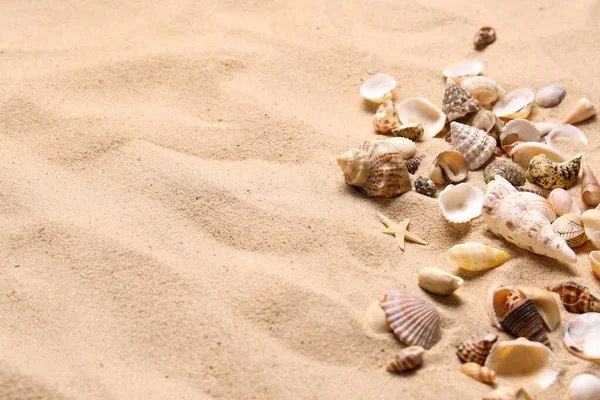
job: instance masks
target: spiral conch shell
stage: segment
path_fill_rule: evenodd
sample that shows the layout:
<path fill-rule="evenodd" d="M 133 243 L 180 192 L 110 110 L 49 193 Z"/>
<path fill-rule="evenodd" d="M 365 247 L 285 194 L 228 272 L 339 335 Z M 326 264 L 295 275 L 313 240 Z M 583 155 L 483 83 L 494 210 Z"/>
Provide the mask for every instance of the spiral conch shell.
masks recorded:
<path fill-rule="evenodd" d="M 496 375 L 494 371 L 487 368 L 476 363 L 472 362 L 469 362 L 461 365 L 460 370 L 466 375 L 474 379 L 484 383 L 492 383 L 495 381 Z"/>
<path fill-rule="evenodd" d="M 457 122 L 451 122 L 450 127 L 451 127 L 452 145 L 457 151 L 463 155 L 468 166 L 469 170 L 476 170 L 480 167 L 493 155 L 496 144 L 495 140 L 483 131 L 474 128 Z"/>
<path fill-rule="evenodd" d="M 582 155 L 580 154 L 570 160 L 560 163 L 555 163 L 545 155 L 541 154 L 531 159 L 526 175 L 527 180 L 532 183 L 536 184 L 546 189 L 554 189 L 559 188 L 568 189 L 574 186 L 577 182 L 581 164 Z"/>
<path fill-rule="evenodd" d="M 559 283 L 551 284 L 547 286 L 547 290 L 558 293 L 563 304 L 566 310 L 572 313 L 600 312 L 600 301 L 597 295 L 596 295 L 587 287 L 574 281 L 567 281 Z"/>
<path fill-rule="evenodd" d="M 430 293 L 440 295 L 450 295 L 460 287 L 465 281 L 461 278 L 453 275 L 445 271 L 435 267 L 425 267 L 418 272 L 418 283 L 424 290 Z"/>
<path fill-rule="evenodd" d="M 458 346 L 457 347 L 457 354 L 460 360 L 465 363 L 468 362 L 474 362 L 480 365 L 484 365 L 486 359 L 491 349 L 498 339 L 498 334 L 487 332 L 474 335 L 470 337 Z"/>
<path fill-rule="evenodd" d="M 392 100 L 388 100 L 383 103 L 379 105 L 373 118 L 374 129 L 378 132 L 385 133 L 391 130 L 400 126 L 400 120 L 394 104 Z"/>
<path fill-rule="evenodd" d="M 600 185 L 588 164 L 584 161 L 582 170 L 583 169 L 581 189 L 581 195 L 582 199 L 587 205 L 591 207 L 597 207 L 600 203 Z"/>
<path fill-rule="evenodd" d="M 398 372 L 402 372 L 414 370 L 418 368 L 422 365 L 423 361 L 423 357 L 425 350 L 420 346 L 409 346 L 398 353 L 391 362 L 387 365 L 386 370 L 391 373 Z"/>
<path fill-rule="evenodd" d="M 589 99 L 585 98 L 580 98 L 575 104 L 568 114 L 565 117 L 562 121 L 563 124 L 574 124 L 580 122 L 593 116 L 596 114 L 596 109 L 593 103 Z"/>
<path fill-rule="evenodd" d="M 446 115 L 449 122 L 474 112 L 480 110 L 480 105 L 467 90 L 460 86 L 453 80 L 451 78 L 447 78 L 446 88 L 444 93 L 442 110 Z"/>

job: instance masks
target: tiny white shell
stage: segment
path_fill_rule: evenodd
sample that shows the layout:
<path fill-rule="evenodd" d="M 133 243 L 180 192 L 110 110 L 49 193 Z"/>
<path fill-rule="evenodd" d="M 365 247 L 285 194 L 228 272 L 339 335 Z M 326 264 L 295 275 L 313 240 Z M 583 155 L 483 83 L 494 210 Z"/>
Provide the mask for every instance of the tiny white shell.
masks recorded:
<path fill-rule="evenodd" d="M 397 85 L 393 77 L 383 73 L 379 73 L 372 78 L 368 80 L 361 85 L 360 92 L 361 96 L 366 99 L 375 103 L 382 103 L 392 98 L 391 92 Z"/>
<path fill-rule="evenodd" d="M 493 112 L 499 117 L 507 119 L 524 118 L 528 116 L 530 110 L 526 110 L 530 106 L 534 99 L 535 95 L 532 90 L 525 88 L 519 88 L 510 92 L 501 100 L 496 103 L 493 108 Z"/>
<path fill-rule="evenodd" d="M 552 128 L 550 132 L 546 135 L 545 140 L 547 144 L 552 146 L 554 145 L 553 141 L 558 138 L 566 138 L 581 142 L 584 145 L 588 145 L 588 141 L 587 137 L 581 130 L 574 126 L 569 124 L 557 124 Z"/>
<path fill-rule="evenodd" d="M 480 74 L 483 70 L 483 62 L 476 60 L 469 60 L 449 65 L 444 68 L 442 72 L 444 76 L 448 78 L 452 78 L 456 80 L 469 76 L 474 76 Z"/>
<path fill-rule="evenodd" d="M 397 112 L 402 124 L 417 123 L 422 125 L 427 136 L 432 137 L 436 136 L 444 127 L 446 119 L 446 115 L 438 108 L 428 100 L 424 98 L 409 98 L 397 105 Z"/>
<path fill-rule="evenodd" d="M 509 145 L 517 141 L 530 142 L 538 142 L 541 140 L 541 136 L 540 132 L 534 124 L 526 119 L 516 118 L 505 125 L 500 136 L 501 147 Z"/>
<path fill-rule="evenodd" d="M 535 99 L 536 104 L 542 107 L 553 107 L 557 105 L 562 101 L 566 94 L 566 88 L 560 85 L 551 85 L 543 88 L 536 94 Z"/>
<path fill-rule="evenodd" d="M 462 183 L 457 185 L 449 185 L 439 194 L 438 201 L 439 206 L 445 219 L 452 223 L 465 223 L 481 215 L 484 196 L 484 193 L 478 188 L 468 183 Z"/>
<path fill-rule="evenodd" d="M 596 400 L 600 399 L 600 379 L 593 375 L 589 374 L 580 374 L 574 378 L 571 382 L 569 386 L 568 391 L 569 400 Z"/>

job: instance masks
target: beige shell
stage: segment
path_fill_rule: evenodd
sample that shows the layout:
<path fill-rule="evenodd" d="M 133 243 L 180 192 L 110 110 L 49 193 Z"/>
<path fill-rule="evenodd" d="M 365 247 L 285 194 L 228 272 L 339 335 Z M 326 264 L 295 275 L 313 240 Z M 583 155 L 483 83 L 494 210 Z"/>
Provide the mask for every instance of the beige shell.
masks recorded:
<path fill-rule="evenodd" d="M 558 294 L 561 301 L 566 310 L 572 313 L 596 313 L 600 312 L 600 295 L 599 295 L 582 284 L 572 280 L 550 284 L 546 288 L 547 290 Z"/>
<path fill-rule="evenodd" d="M 448 222 L 455 223 L 465 223 L 481 215 L 481 210 L 484 195 L 481 190 L 468 183 L 461 183 L 457 185 L 449 185 L 438 195 L 438 204 L 443 216 Z"/>
<path fill-rule="evenodd" d="M 600 203 L 600 185 L 593 172 L 587 163 L 588 162 L 584 162 L 582 167 L 583 173 L 582 172 L 581 195 L 582 199 L 584 203 L 591 207 L 597 207 Z"/>
<path fill-rule="evenodd" d="M 474 99 L 475 99 L 483 106 L 488 106 L 494 103 L 498 100 L 504 98 L 505 92 L 499 84 L 491 78 L 482 76 L 475 76 L 477 77 L 466 78 L 461 82 L 461 86 L 465 89 L 470 92 Z"/>
<path fill-rule="evenodd" d="M 541 139 L 541 134 L 535 125 L 531 122 L 527 120 L 519 118 L 509 121 L 504 127 L 500 136 L 500 140 L 501 146 L 509 145 L 517 141 L 528 142 L 539 142 Z"/>
<path fill-rule="evenodd" d="M 383 103 L 379 105 L 373 117 L 373 121 L 374 129 L 378 132 L 385 133 L 391 130 L 400 126 L 400 121 L 394 104 L 392 100 L 388 100 Z"/>
<path fill-rule="evenodd" d="M 442 110 L 446 115 L 449 122 L 465 116 L 470 113 L 477 112 L 481 108 L 479 104 L 468 91 L 460 86 L 450 78 L 447 78 L 447 82 L 442 104 Z"/>
<path fill-rule="evenodd" d="M 450 295 L 460 287 L 465 281 L 461 278 L 453 275 L 445 271 L 435 267 L 425 267 L 418 272 L 418 282 L 421 288 L 430 293 L 438 295 Z"/>
<path fill-rule="evenodd" d="M 517 387 L 499 386 L 499 387 L 486 395 L 481 400 L 533 400 L 533 399 L 526 390 L 521 387 Z"/>
<path fill-rule="evenodd" d="M 476 334 L 470 337 L 458 346 L 457 347 L 457 355 L 462 362 L 474 362 L 480 365 L 484 365 L 486 359 L 491 349 L 498 340 L 498 335 L 494 333 L 487 332 Z"/>
<path fill-rule="evenodd" d="M 424 133 L 424 129 L 422 125 L 415 123 L 405 124 L 391 130 L 392 134 L 397 137 L 403 137 L 414 141 L 418 140 L 422 138 Z"/>
<path fill-rule="evenodd" d="M 561 163 L 554 162 L 543 153 L 532 158 L 529 166 L 527 170 L 526 177 L 529 182 L 536 184 L 546 189 L 552 189 L 559 188 L 568 189 L 572 187 L 577 183 L 581 164 L 582 155 L 580 154 L 569 160 Z"/>
<path fill-rule="evenodd" d="M 571 248 L 575 248 L 584 244 L 587 240 L 587 239 L 580 214 L 566 214 L 556 219 L 552 225 L 553 229 L 564 239 Z"/>
<path fill-rule="evenodd" d="M 517 141 L 509 145 L 502 146 L 501 148 L 503 151 L 507 156 L 512 158 L 512 152 L 514 148 L 523 143 L 526 143 L 522 141 Z"/>
<path fill-rule="evenodd" d="M 520 88 L 510 92 L 501 100 L 495 104 L 492 111 L 499 117 L 506 119 L 525 118 L 529 115 L 531 108 L 531 104 L 536 96 L 530 89 Z"/>
<path fill-rule="evenodd" d="M 567 191 L 561 188 L 552 190 L 548 196 L 548 201 L 558 216 L 561 216 L 565 214 L 572 213 L 581 214 L 580 208 Z"/>
<path fill-rule="evenodd" d="M 543 143 L 527 142 L 523 142 L 512 148 L 511 156 L 514 162 L 523 168 L 528 168 L 532 158 L 540 154 L 544 154 L 554 162 L 565 162 L 567 159 L 561 152 L 549 145 Z"/>
<path fill-rule="evenodd" d="M 518 288 L 525 296 L 533 301 L 538 311 L 546 330 L 553 331 L 560 326 L 561 321 L 559 304 L 553 295 L 547 290 L 536 287 L 525 287 L 519 286 Z"/>
<path fill-rule="evenodd" d="M 581 130 L 574 126 L 569 124 L 555 124 L 545 137 L 545 141 L 548 145 L 553 146 L 557 145 L 560 140 L 565 139 L 573 140 L 582 144 L 583 145 L 588 145 L 588 141 L 587 137 Z"/>
<path fill-rule="evenodd" d="M 414 370 L 422 366 L 423 361 L 423 357 L 425 350 L 420 346 L 409 346 L 398 353 L 391 362 L 387 365 L 386 370 L 391 373 L 403 372 L 408 371 Z"/>
<path fill-rule="evenodd" d="M 469 362 L 464 364 L 460 366 L 460 371 L 471 378 L 484 383 L 493 383 L 496 377 L 495 372 L 485 367 L 473 362 Z"/>
<path fill-rule="evenodd" d="M 596 278 L 600 279 L 600 251 L 591 251 L 589 255 L 590 262 L 592 270 L 592 271 L 596 277 Z"/>
<path fill-rule="evenodd" d="M 597 249 L 600 249 L 600 209 L 592 209 L 586 211 L 581 215 L 582 221 L 584 225 L 585 232 L 588 238 Z"/>
<path fill-rule="evenodd" d="M 392 330 L 387 322 L 387 319 L 384 311 L 378 299 L 368 307 L 363 315 L 363 324 L 367 331 L 371 333 L 376 335 L 381 334 L 386 334 L 391 332 Z"/>
<path fill-rule="evenodd" d="M 466 179 L 468 172 L 467 164 L 463 156 L 458 151 L 444 151 L 436 157 L 430 168 L 429 177 L 434 183 L 442 185 L 450 183 L 459 183 Z"/>
<path fill-rule="evenodd" d="M 559 85 L 551 85 L 543 88 L 536 94 L 535 99 L 536 104 L 540 106 L 545 108 L 554 107 L 562 101 L 566 94 L 566 87 Z"/>
<path fill-rule="evenodd" d="M 396 107 L 400 120 L 403 124 L 416 123 L 422 125 L 426 136 L 435 137 L 444 127 L 446 119 L 446 115 L 426 98 L 409 98 L 400 103 Z"/>
<path fill-rule="evenodd" d="M 567 115 L 563 118 L 562 123 L 565 124 L 574 124 L 580 122 L 589 118 L 596 114 L 596 109 L 593 103 L 589 99 L 585 98 L 580 98 L 574 105 Z"/>
<path fill-rule="evenodd" d="M 558 218 L 556 213 L 547 199 L 537 194 L 529 192 L 521 192 L 521 196 L 526 199 L 530 208 L 539 211 L 548 221 L 552 223 Z"/>
<path fill-rule="evenodd" d="M 459 82 L 466 77 L 479 75 L 483 70 L 483 62 L 475 60 L 468 60 L 446 66 L 441 73 L 447 78 L 451 78 Z"/>
<path fill-rule="evenodd" d="M 496 249 L 481 243 L 473 242 L 465 242 L 467 243 L 458 244 L 449 249 L 447 253 L 449 260 L 461 268 L 470 271 L 481 271 L 497 267 L 510 259 L 512 255 L 502 250 Z"/>
<path fill-rule="evenodd" d="M 452 147 L 464 156 L 468 169 L 473 171 L 479 168 L 493 155 L 496 144 L 495 140 L 483 131 L 457 122 L 451 122 L 450 127 L 451 127 Z"/>
<path fill-rule="evenodd" d="M 580 374 L 574 378 L 571 382 L 569 386 L 568 391 L 569 400 L 589 400 L 600 399 L 600 379 L 593 375 L 589 374 Z"/>
<path fill-rule="evenodd" d="M 383 103 L 392 98 L 392 94 L 391 92 L 396 86 L 396 81 L 390 76 L 386 74 L 380 73 L 374 76 L 370 79 L 366 81 L 361 85 L 360 92 L 361 96 L 367 100 L 376 103 Z"/>
<path fill-rule="evenodd" d="M 594 312 L 590 312 L 574 317 L 565 325 L 564 329 L 563 342 L 568 351 L 578 357 L 589 360 L 600 361 L 600 313 Z"/>
<path fill-rule="evenodd" d="M 524 337 L 532 341 L 540 342 L 549 347 L 550 347 L 550 342 L 540 314 L 534 302 L 529 297 L 518 301 L 514 301 L 514 304 L 510 305 L 506 314 L 500 322 L 503 330 L 516 337 Z"/>
<path fill-rule="evenodd" d="M 413 158 L 416 152 L 416 144 L 409 139 L 402 137 L 392 137 L 394 138 L 385 139 L 385 142 L 393 144 L 397 150 L 404 160 L 408 160 Z"/>
<path fill-rule="evenodd" d="M 489 110 L 485 109 L 481 109 L 471 117 L 468 123 L 471 126 L 477 129 L 485 131 L 487 134 L 497 140 L 499 139 L 499 136 L 503 128 L 503 123 L 494 113 Z"/>

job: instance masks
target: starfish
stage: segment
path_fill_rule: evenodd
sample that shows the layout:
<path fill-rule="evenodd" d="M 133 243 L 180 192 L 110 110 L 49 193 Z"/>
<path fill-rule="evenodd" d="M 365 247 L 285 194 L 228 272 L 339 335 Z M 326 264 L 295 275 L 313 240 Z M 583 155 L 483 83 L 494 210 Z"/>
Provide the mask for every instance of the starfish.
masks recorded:
<path fill-rule="evenodd" d="M 405 247 L 405 239 L 409 240 L 418 244 L 427 245 L 427 243 L 418 237 L 408 232 L 408 226 L 410 222 L 410 219 L 405 219 L 399 224 L 393 221 L 382 214 L 378 212 L 378 219 L 388 228 L 382 229 L 378 229 L 378 231 L 395 236 L 398 244 L 401 250 L 404 251 Z"/>

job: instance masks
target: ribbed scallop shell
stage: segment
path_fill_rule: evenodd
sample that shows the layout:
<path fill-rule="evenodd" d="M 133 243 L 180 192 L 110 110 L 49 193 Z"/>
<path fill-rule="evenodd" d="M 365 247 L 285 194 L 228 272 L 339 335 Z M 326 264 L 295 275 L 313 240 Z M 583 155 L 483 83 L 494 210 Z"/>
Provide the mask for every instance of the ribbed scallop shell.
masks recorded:
<path fill-rule="evenodd" d="M 398 353 L 391 362 L 387 365 L 386 370 L 391 373 L 398 372 L 402 372 L 414 370 L 422 366 L 423 361 L 423 357 L 425 350 L 420 346 L 409 346 Z"/>
<path fill-rule="evenodd" d="M 539 154 L 543 154 L 550 158 L 553 162 L 563 162 L 568 159 L 559 151 L 551 146 L 543 143 L 529 142 L 525 142 L 519 144 L 512 148 L 511 155 L 512 159 L 515 163 L 523 168 L 528 168 L 529 165 L 532 158 Z"/>
<path fill-rule="evenodd" d="M 600 361 L 600 313 L 588 313 L 576 317 L 572 319 L 565 325 L 563 339 L 565 346 L 570 352 L 578 357 L 589 360 Z"/>
<path fill-rule="evenodd" d="M 496 375 L 494 371 L 487 368 L 476 363 L 472 362 L 464 363 L 460 368 L 461 372 L 473 379 L 485 383 L 492 383 L 496 380 Z"/>
<path fill-rule="evenodd" d="M 455 122 L 451 122 L 452 147 L 464 156 L 469 170 L 476 170 L 480 167 L 493 155 L 496 144 L 495 140 L 483 131 L 466 125 Z"/>
<path fill-rule="evenodd" d="M 388 100 L 383 103 L 379 105 L 373 117 L 373 123 L 374 127 L 377 132 L 385 133 L 391 130 L 400 126 L 400 120 L 395 106 L 392 100 Z"/>
<path fill-rule="evenodd" d="M 553 189 L 548 196 L 548 201 L 555 212 L 559 216 L 570 213 L 574 213 L 581 214 L 579 207 L 576 202 L 574 202 L 570 194 L 566 190 L 562 189 Z"/>
<path fill-rule="evenodd" d="M 523 186 L 526 182 L 525 174 L 521 168 L 510 160 L 502 159 L 496 159 L 487 166 L 484 170 L 484 179 L 486 183 L 492 180 L 497 174 L 510 182 L 513 186 Z"/>
<path fill-rule="evenodd" d="M 392 129 L 391 131 L 394 136 L 399 137 L 403 137 L 414 141 L 418 140 L 422 138 L 424 134 L 424 130 L 423 126 L 417 123 L 412 123 L 408 124 L 405 124 Z"/>
<path fill-rule="evenodd" d="M 533 301 L 527 298 L 520 301 L 513 305 L 501 321 L 501 325 L 504 330 L 516 337 L 524 337 L 532 341 L 540 342 L 549 347 L 550 347 L 549 339 L 538 310 Z"/>
<path fill-rule="evenodd" d="M 584 244 L 587 240 L 581 217 L 579 214 L 572 213 L 570 214 L 566 214 L 558 218 L 553 222 L 552 226 L 555 232 L 557 232 L 567 243 L 571 248 L 575 248 Z"/>
<path fill-rule="evenodd" d="M 471 271 L 480 271 L 490 269 L 499 266 L 511 258 L 510 254 L 504 251 L 490 247 L 481 243 L 473 242 L 468 242 L 463 244 L 459 244 L 454 246 L 448 250 L 448 256 L 451 261 L 461 268 Z"/>
<path fill-rule="evenodd" d="M 481 211 L 483 202 L 484 195 L 481 190 L 468 183 L 462 183 L 457 185 L 448 185 L 439 195 L 438 200 L 438 204 L 443 215 L 446 220 L 452 223 L 465 223 L 481 215 Z"/>
<path fill-rule="evenodd" d="M 548 221 L 552 223 L 558 218 L 556 213 L 547 199 L 537 194 L 524 191 L 526 192 L 521 192 L 521 196 L 527 200 L 529 208 L 539 211 Z"/>
<path fill-rule="evenodd" d="M 499 84 L 491 78 L 482 76 L 475 76 L 477 77 L 466 78 L 461 82 L 461 86 L 465 89 L 483 106 L 487 106 L 492 104 L 505 96 L 505 92 Z"/>
<path fill-rule="evenodd" d="M 386 315 L 388 323 L 399 340 L 404 343 L 410 345 L 417 345 L 429 350 L 441 339 L 440 316 L 436 308 L 430 303 L 403 291 L 399 290 L 393 290 L 388 292 L 380 299 L 380 303 Z"/>
<path fill-rule="evenodd" d="M 590 100 L 586 98 L 580 98 L 574 105 L 569 112 L 562 121 L 563 124 L 574 124 L 580 122 L 593 116 L 596 114 L 596 108 Z"/>
<path fill-rule="evenodd" d="M 554 107 L 562 101 L 566 94 L 566 88 L 560 85 L 551 85 L 543 88 L 536 94 L 535 99 L 536 104 L 542 107 Z"/>
<path fill-rule="evenodd" d="M 510 92 L 501 100 L 496 103 L 493 108 L 493 111 L 498 117 L 506 119 L 525 118 L 529 115 L 532 103 L 536 95 L 530 89 L 524 88 L 519 88 Z"/>
<path fill-rule="evenodd" d="M 429 176 L 432 181 L 437 184 L 444 185 L 450 183 L 459 183 L 466 179 L 468 173 L 468 169 L 466 161 L 460 153 L 456 151 L 445 151 L 440 153 L 439 153 L 430 167 Z"/>
<path fill-rule="evenodd" d="M 581 153 L 572 159 L 561 163 L 555 163 L 545 155 L 541 154 L 531 159 L 526 175 L 527 180 L 532 183 L 536 184 L 546 189 L 552 189 L 559 188 L 568 189 L 572 187 L 577 183 L 581 164 Z"/>
<path fill-rule="evenodd" d="M 460 86 L 451 78 L 447 78 L 447 82 L 442 104 L 442 111 L 446 114 L 448 121 L 452 121 L 466 115 L 477 111 L 481 108 L 477 100 L 473 99 L 473 96 L 466 90 Z"/>
<path fill-rule="evenodd" d="M 563 304 L 566 310 L 572 313 L 600 312 L 600 301 L 597 296 L 590 291 L 587 287 L 574 281 L 564 281 L 566 282 L 557 283 L 548 285 L 546 289 L 552 292 L 558 293 Z"/>
<path fill-rule="evenodd" d="M 376 103 L 382 103 L 392 98 L 392 94 L 391 92 L 396 86 L 396 81 L 390 76 L 386 74 L 380 73 L 363 83 L 360 89 L 360 93 L 363 98 Z"/>
<path fill-rule="evenodd" d="M 498 341 L 498 334 L 487 332 L 474 335 L 470 337 L 458 346 L 457 347 L 457 355 L 462 362 L 473 362 L 483 366 L 486 359 L 493 346 Z"/>

